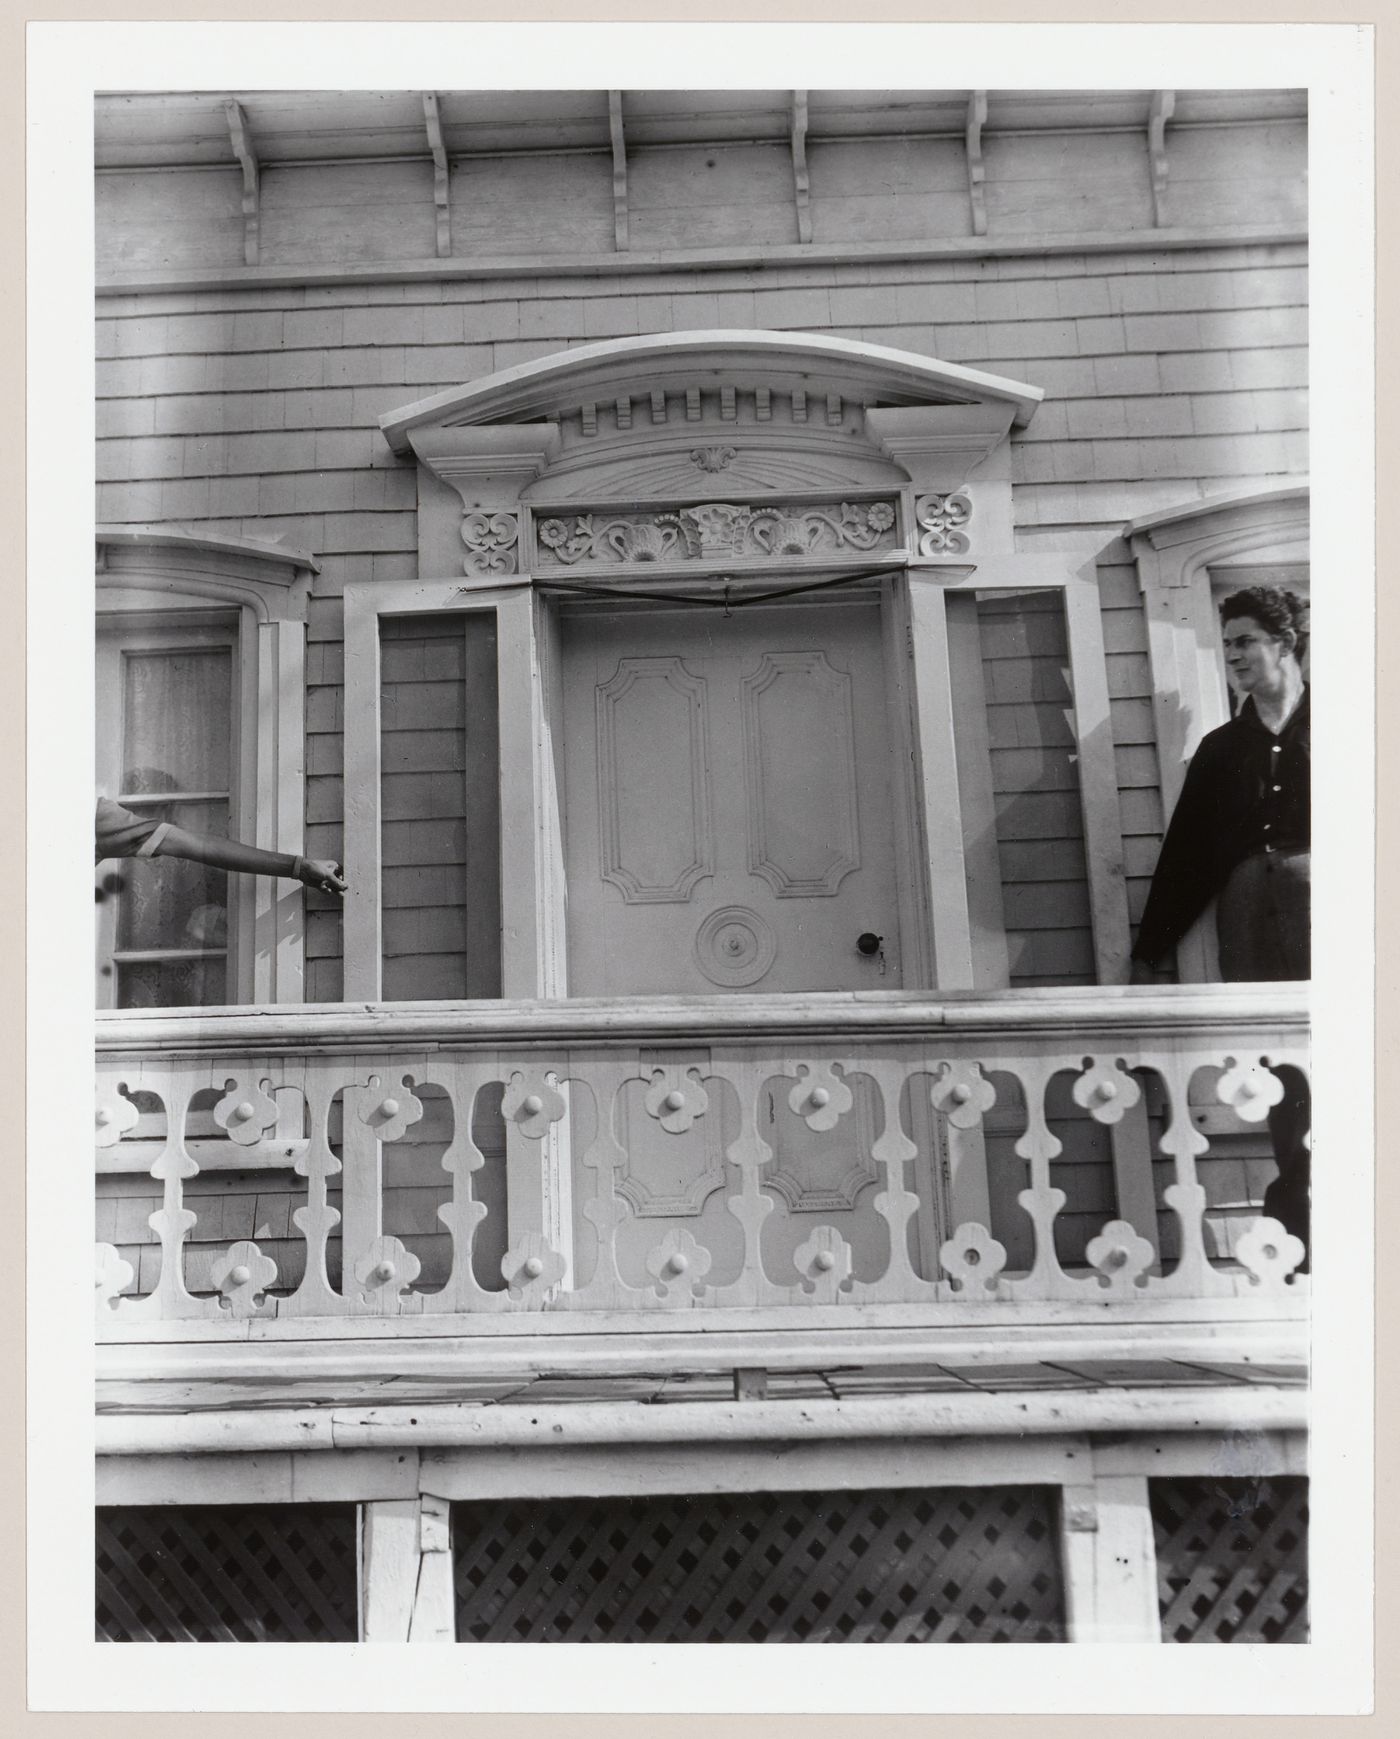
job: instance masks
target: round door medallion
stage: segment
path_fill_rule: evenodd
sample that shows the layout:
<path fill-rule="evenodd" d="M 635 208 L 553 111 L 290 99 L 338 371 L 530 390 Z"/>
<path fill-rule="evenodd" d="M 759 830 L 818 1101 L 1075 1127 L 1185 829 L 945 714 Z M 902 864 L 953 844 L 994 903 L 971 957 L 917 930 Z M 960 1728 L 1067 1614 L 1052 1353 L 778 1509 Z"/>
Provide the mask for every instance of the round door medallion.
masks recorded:
<path fill-rule="evenodd" d="M 741 906 L 727 906 L 711 912 L 699 926 L 694 945 L 694 956 L 699 969 L 711 982 L 723 987 L 738 987 L 754 983 L 764 976 L 773 964 L 778 949 L 771 927 L 758 913 Z"/>

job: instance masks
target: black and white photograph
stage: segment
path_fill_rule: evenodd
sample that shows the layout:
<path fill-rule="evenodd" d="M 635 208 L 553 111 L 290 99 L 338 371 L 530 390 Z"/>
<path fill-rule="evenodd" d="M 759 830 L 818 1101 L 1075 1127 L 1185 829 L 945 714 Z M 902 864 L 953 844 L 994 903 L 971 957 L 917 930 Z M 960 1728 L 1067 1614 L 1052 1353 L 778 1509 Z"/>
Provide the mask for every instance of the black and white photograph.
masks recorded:
<path fill-rule="evenodd" d="M 94 582 L 69 590 L 68 635 L 93 633 L 91 740 L 94 843 L 95 1186 L 74 1182 L 69 1227 L 96 1212 L 93 1567 L 70 1580 L 101 1676 L 126 1643 L 458 1644 L 463 1686 L 478 1644 L 1016 1644 L 1153 1646 L 1233 1644 L 1257 1686 L 1349 1621 L 1313 1589 L 1312 1361 L 1328 1357 L 1313 1307 L 1344 1294 L 1338 1220 L 1369 1240 L 1369 1152 L 1335 1134 L 1320 1085 L 1317 1191 L 1313 1175 L 1312 647 L 1309 215 L 1313 101 L 1305 78 L 1221 77 L 1201 54 L 1198 79 L 1013 77 L 978 88 L 744 88 L 687 72 L 617 90 L 492 72 L 436 88 L 356 81 L 97 83 L 92 100 Z M 1323 568 L 1317 645 L 1367 619 L 1374 575 Z M 1322 680 L 1323 728 L 1364 767 L 1369 697 Z M 1369 977 L 1365 898 L 1329 923 Z M 889 62 L 904 76 L 954 76 L 949 58 Z M 1365 812 L 1331 849 L 1370 856 Z"/>

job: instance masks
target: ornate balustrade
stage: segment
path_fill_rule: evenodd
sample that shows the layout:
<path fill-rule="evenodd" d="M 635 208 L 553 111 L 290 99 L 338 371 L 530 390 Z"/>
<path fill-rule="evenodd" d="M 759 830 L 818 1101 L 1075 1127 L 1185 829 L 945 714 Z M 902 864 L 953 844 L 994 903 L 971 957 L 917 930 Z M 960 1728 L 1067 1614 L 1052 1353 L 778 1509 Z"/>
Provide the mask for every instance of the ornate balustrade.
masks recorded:
<path fill-rule="evenodd" d="M 812 1323 L 1012 1322 L 1032 1313 L 1072 1322 L 1303 1313 L 1302 1246 L 1272 1221 L 1255 1216 L 1226 1253 L 1209 1247 L 1201 1166 L 1221 1117 L 1259 1129 L 1285 1089 L 1275 1069 L 1307 1067 L 1304 987 L 1256 985 L 1193 990 L 1091 989 L 923 999 L 901 993 L 689 1001 L 432 1004 L 100 1015 L 96 1137 L 100 1171 L 148 1169 L 162 1204 L 147 1222 L 159 1241 L 159 1269 L 138 1293 L 133 1265 L 113 1243 L 99 1245 L 95 1280 L 102 1339 L 316 1337 L 333 1319 L 378 1320 L 374 1332 L 465 1334 L 584 1312 L 680 1327 L 678 1312 L 730 1326 L 783 1307 L 813 1312 Z M 190 1239 L 208 1202 L 192 1181 L 212 1168 L 255 1173 L 293 1197 L 299 1272 L 287 1277 L 257 1241 L 236 1238 L 192 1281 Z M 451 1257 L 431 1285 L 407 1235 L 384 1229 L 385 1178 L 416 1139 L 440 1182 L 438 1214 Z M 1090 1235 L 1064 1239 L 1066 1193 L 1055 1180 L 1069 1141 L 1105 1142 L 1118 1205 Z M 442 1139 L 429 1151 L 420 1138 L 434 1124 Z"/>

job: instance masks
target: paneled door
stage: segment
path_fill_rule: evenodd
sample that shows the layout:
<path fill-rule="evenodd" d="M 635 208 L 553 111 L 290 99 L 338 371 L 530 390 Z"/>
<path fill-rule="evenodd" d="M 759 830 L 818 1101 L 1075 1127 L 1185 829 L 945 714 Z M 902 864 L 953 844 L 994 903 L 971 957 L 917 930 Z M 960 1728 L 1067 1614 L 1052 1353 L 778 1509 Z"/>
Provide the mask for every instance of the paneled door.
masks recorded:
<path fill-rule="evenodd" d="M 868 598 L 735 609 L 657 605 L 629 610 L 579 610 L 562 621 L 566 848 L 570 995 L 771 993 L 891 989 L 901 986 L 888 731 L 878 601 Z"/>

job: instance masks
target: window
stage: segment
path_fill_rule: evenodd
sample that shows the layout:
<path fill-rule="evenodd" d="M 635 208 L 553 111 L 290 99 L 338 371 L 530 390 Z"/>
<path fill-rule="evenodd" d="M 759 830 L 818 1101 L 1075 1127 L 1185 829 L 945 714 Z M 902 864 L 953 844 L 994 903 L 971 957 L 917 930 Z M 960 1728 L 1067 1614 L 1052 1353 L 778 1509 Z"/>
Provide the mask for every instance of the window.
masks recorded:
<path fill-rule="evenodd" d="M 97 777 L 99 790 L 132 809 L 193 831 L 230 836 L 274 852 L 301 853 L 304 827 L 304 622 L 316 558 L 275 544 L 196 534 L 161 527 L 99 528 L 97 536 Z M 233 876 L 180 859 L 107 860 L 99 869 L 97 1004 L 101 1008 L 178 1007 L 302 1001 L 304 950 L 303 890 L 285 879 Z"/>
<path fill-rule="evenodd" d="M 1136 561 L 1146 609 L 1163 809 L 1168 818 L 1180 793 L 1188 763 L 1203 736 L 1229 718 L 1232 709 L 1217 612 L 1222 597 L 1252 584 L 1275 584 L 1306 591 L 1308 570 L 1309 488 L 1305 480 L 1200 501 L 1140 518 L 1124 528 Z M 1177 949 L 1178 975 L 1183 982 L 1214 982 L 1219 980 L 1213 913 L 1208 912 Z"/>
<path fill-rule="evenodd" d="M 237 620 L 177 626 L 108 618 L 98 627 L 96 760 L 99 788 L 135 813 L 175 824 L 186 830 L 228 837 L 239 810 L 235 748 L 239 738 L 235 669 Z M 158 856 L 105 861 L 100 867 L 98 1005 L 120 1008 L 216 1005 L 230 1001 L 228 877 L 225 872 L 186 860 Z"/>

